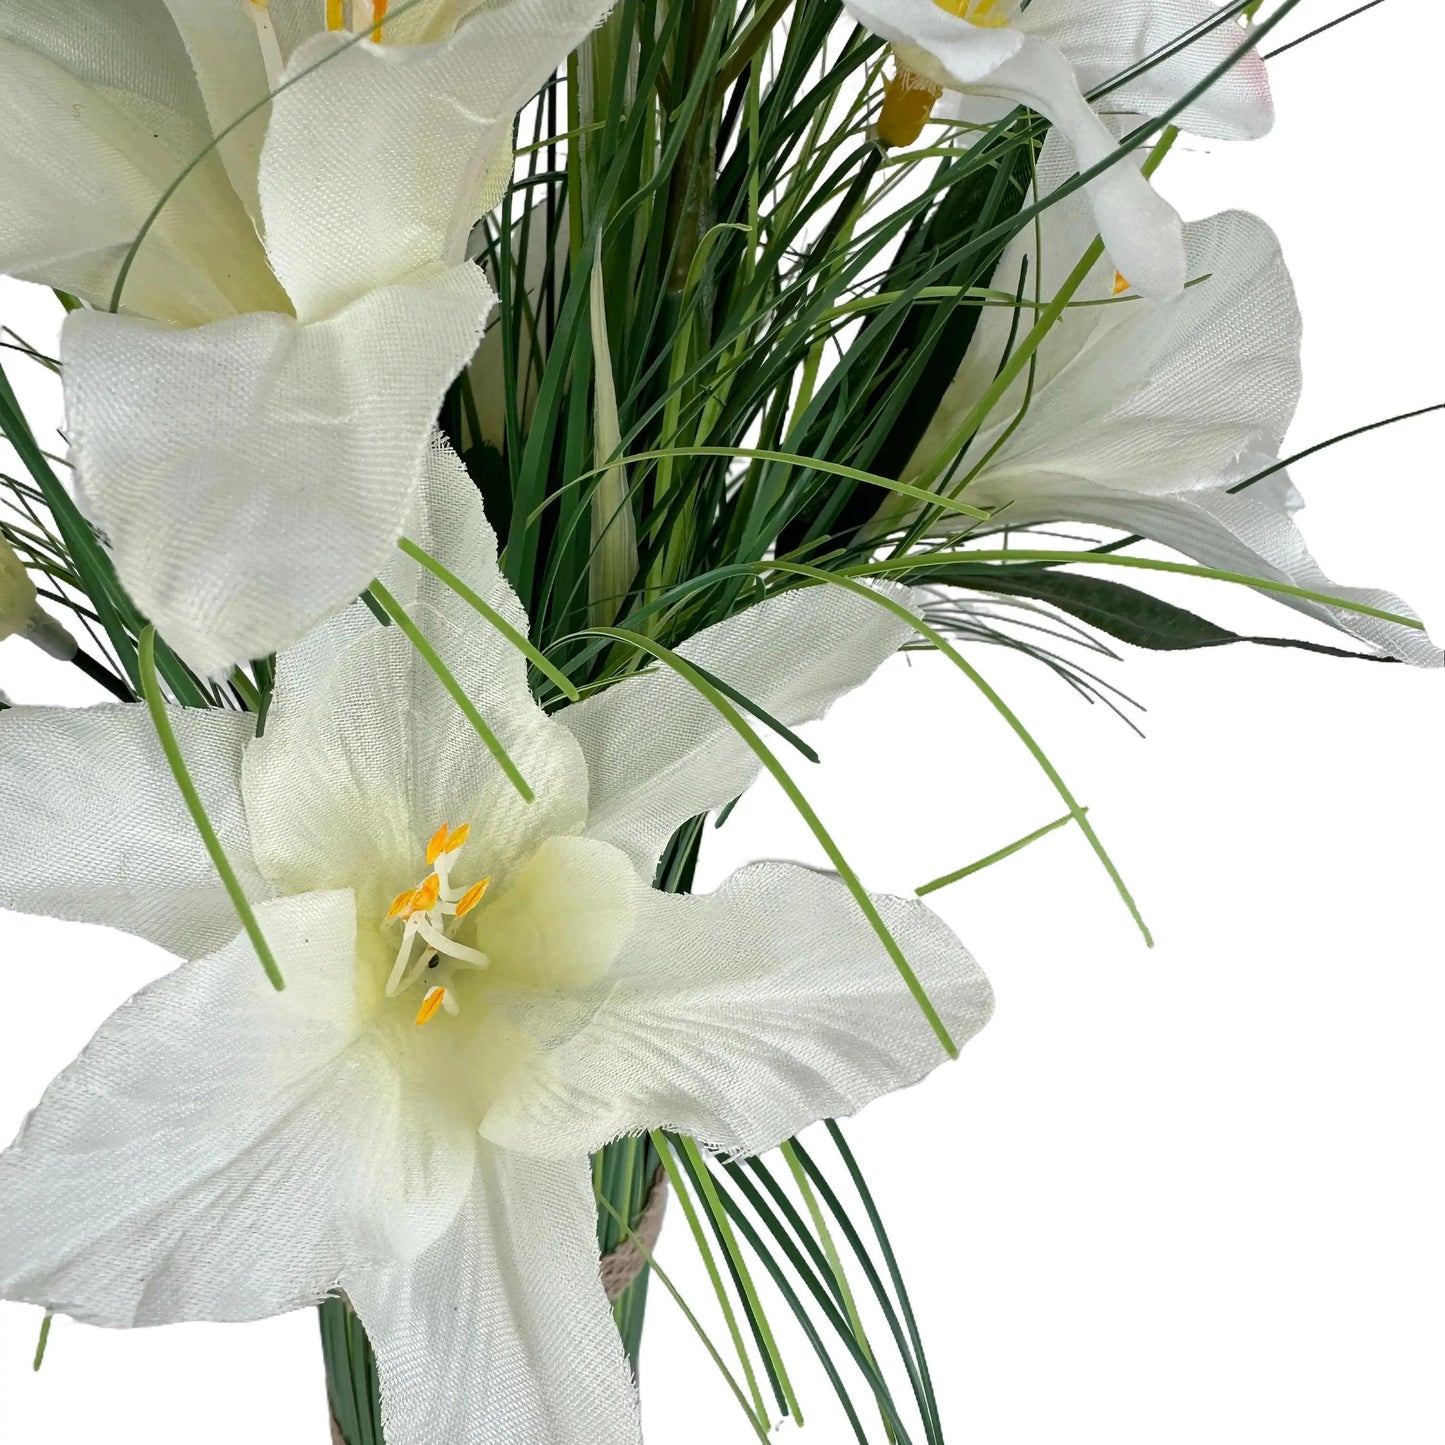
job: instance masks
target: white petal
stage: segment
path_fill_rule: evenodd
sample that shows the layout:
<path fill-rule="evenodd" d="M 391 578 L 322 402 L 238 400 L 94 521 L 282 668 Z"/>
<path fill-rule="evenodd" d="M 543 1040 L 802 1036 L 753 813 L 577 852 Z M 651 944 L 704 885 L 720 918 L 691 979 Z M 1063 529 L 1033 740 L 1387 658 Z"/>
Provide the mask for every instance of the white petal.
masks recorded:
<path fill-rule="evenodd" d="M 932 0 L 846 0 L 845 9 L 857 22 L 904 52 L 906 62 L 940 85 L 965 86 L 983 78 L 1019 49 L 1023 38 L 1013 27 L 980 27 L 948 12 Z"/>
<path fill-rule="evenodd" d="M 272 990 L 245 938 L 152 984 L 119 1010 L 49 1090 L 0 1165 L 0 1293 L 110 1326 L 257 1318 L 315 1301 L 351 1266 L 398 1237 L 421 1249 L 450 1223 L 471 1180 L 474 1139 L 416 1141 L 429 1122 L 399 1098 L 394 1077 L 359 1032 L 354 983 L 355 913 L 350 894 L 334 893 L 262 903 L 257 917 L 289 980 L 283 994 Z"/>
<path fill-rule="evenodd" d="M 1076 191 L 1047 207 L 1038 226 L 1027 225 L 1008 247 L 990 279 L 992 287 L 1041 305 L 1055 297 L 1094 239 L 1098 231 L 1086 197 Z M 901 476 L 913 482 L 941 455 L 950 461 L 956 449 L 955 433 L 994 380 L 1016 341 L 1012 307 L 983 307 L 962 362 Z M 1037 403 L 1055 379 L 1086 347 L 1100 327 L 1115 324 L 1136 301 L 1125 304 L 1072 306 L 1048 331 L 1034 356 L 1032 369 L 1021 372 L 991 411 L 962 468 L 949 475 L 966 474 L 1029 403 L 1022 425 L 1028 424 Z M 1036 196 L 1047 197 L 1076 170 L 1069 146 L 1056 132 L 1049 133 L 1036 164 Z M 1094 266 L 1074 295 L 1078 302 L 1100 302 L 1110 297 L 1115 283 L 1114 261 L 1106 255 Z M 978 496 L 978 481 L 970 484 L 967 501 Z M 1023 312 L 1020 327 L 1031 323 L 1032 311 Z"/>
<path fill-rule="evenodd" d="M 0 268 L 10 274 L 67 289 L 97 306 L 108 307 L 122 261 L 158 199 L 184 168 L 202 155 L 212 138 L 185 52 L 163 8 L 156 0 L 140 0 L 119 24 L 116 8 L 85 0 L 74 5 L 10 6 L 0 16 L 0 119 L 7 140 L 0 156 Z M 193 325 L 238 311 L 285 304 L 245 210 L 232 190 L 219 157 L 212 154 L 202 159 L 164 208 L 137 252 L 121 299 L 124 311 Z"/>
<path fill-rule="evenodd" d="M 221 134 L 244 113 L 265 100 L 270 88 L 249 3 L 219 3 L 215 0 L 164 0 L 191 60 L 213 134 Z M 268 112 L 264 105 L 220 142 L 220 153 L 231 183 L 254 220 L 260 221 L 258 174 L 261 147 L 266 131 Z"/>
<path fill-rule="evenodd" d="M 592 1021 L 548 1056 L 544 1070 L 502 1097 L 483 1122 L 483 1135 L 506 1147 L 552 1157 L 583 1153 L 621 1135 L 656 1127 L 675 1129 L 722 1150 L 746 1155 L 766 1149 L 820 1118 L 850 1115 L 872 1099 L 919 1080 L 947 1056 L 855 901 L 837 877 L 776 862 L 743 868 L 712 896 L 649 894 Z M 880 912 L 958 1046 L 978 1032 L 992 1012 L 992 990 L 969 953 L 938 917 L 917 901 L 876 897 Z M 535 1035 L 544 1030 L 551 1003 L 543 998 L 522 1025 Z"/>
<path fill-rule="evenodd" d="M 1045 342 L 1053 363 L 1023 422 L 967 491 L 970 500 L 989 507 L 1008 501 L 1025 507 L 1035 486 L 1031 475 L 1068 476 L 1115 490 L 1161 494 L 1199 487 L 1232 485 L 1258 470 L 1259 457 L 1276 455 L 1299 399 L 1301 317 L 1277 240 L 1266 224 L 1245 212 L 1227 212 L 1187 227 L 1189 274 L 1200 281 L 1166 304 L 1130 302 L 1070 311 Z M 1002 407 L 973 450 L 982 455 L 1012 415 Z M 1058 248 L 1052 228 L 1044 229 L 1046 247 Z"/>
<path fill-rule="evenodd" d="M 652 674 L 622 682 L 555 715 L 581 743 L 591 781 L 587 833 L 625 850 L 649 883 L 666 842 L 682 822 L 736 798 L 761 771 L 755 756 L 711 704 L 669 668 L 660 666 Z M 838 697 L 860 685 L 913 634 L 906 624 L 877 604 L 838 587 L 818 584 L 773 597 L 697 634 L 676 649 L 789 727 L 821 716 Z M 795 761 L 788 744 L 777 739 L 764 723 L 748 719 L 791 768 Z M 911 595 L 902 589 L 879 589 L 907 604 Z"/>
<path fill-rule="evenodd" d="M 472 824 L 472 835 L 454 873 L 459 880 L 492 874 L 498 890 L 545 837 L 578 831 L 585 816 L 586 772 L 579 748 L 567 731 L 538 708 L 528 689 L 524 659 L 500 633 L 416 563 L 394 550 L 381 577 L 448 663 L 462 688 L 504 744 L 537 796 L 533 804 L 524 803 L 454 702 L 396 626 L 382 629 L 360 604 L 283 655 L 265 736 L 247 752 L 244 788 L 259 864 L 273 878 L 289 880 L 292 887 L 352 885 L 386 874 L 393 892 L 417 880 L 425 842 L 442 822 Z M 454 453 L 441 444 L 428 451 L 425 477 L 404 531 L 524 632 L 526 617 L 496 564 L 496 545 L 475 489 Z"/>
<path fill-rule="evenodd" d="M 220 946 L 238 932 L 238 919 L 182 800 L 143 706 L 105 704 L 86 709 L 11 709 L 0 716 L 0 904 L 23 911 L 114 926 L 193 959 Z M 253 900 L 269 896 L 269 885 L 255 872 L 239 786 L 242 749 L 253 732 L 254 719 L 232 712 L 175 708 L 169 715 L 188 769 L 230 861 Z"/>
<path fill-rule="evenodd" d="M 1118 268 L 1142 296 L 1172 296 L 1182 289 L 1186 276 L 1181 220 L 1172 207 L 1155 191 L 1138 169 L 1145 152 L 1140 151 L 1116 163 L 1086 186 L 1100 236 Z M 1052 45 L 1028 35 L 1018 52 L 975 86 L 984 93 L 1018 100 L 1048 118 L 1070 142 L 1079 171 L 1088 170 L 1114 153 L 1116 146 L 1114 135 L 1083 98 L 1072 68 Z"/>
<path fill-rule="evenodd" d="M 1094 90 L 1215 16 L 1221 8 L 1219 0 L 1057 0 L 1033 5 L 1019 15 L 1019 27 L 1053 44 L 1069 61 L 1085 94 Z M 1151 117 L 1161 115 L 1237 49 L 1249 36 L 1237 23 L 1225 22 L 1098 101 L 1101 109 Z M 1217 139 L 1254 139 L 1268 132 L 1274 119 L 1265 62 L 1252 50 L 1174 121 L 1183 130 Z"/>
<path fill-rule="evenodd" d="M 307 326 L 279 313 L 250 315 L 186 331 L 93 312 L 72 313 L 63 330 L 61 347 L 70 434 L 85 496 L 112 543 L 121 579 L 173 648 L 207 676 L 286 645 L 357 597 L 389 557 L 422 474 L 435 414 L 446 387 L 474 348 L 494 298 L 479 268 L 466 265 L 371 293 L 330 320 Z"/>
<path fill-rule="evenodd" d="M 302 317 L 322 316 L 344 305 L 369 286 L 390 283 L 425 265 L 460 263 L 469 232 L 480 214 L 485 179 L 496 154 L 511 143 L 512 117 L 609 8 L 608 0 L 512 0 L 468 17 L 449 40 L 433 46 L 344 45 L 338 36 L 318 36 L 289 57 L 287 77 L 333 56 L 275 99 L 261 163 L 261 200 L 272 263 Z"/>
<path fill-rule="evenodd" d="M 347 1272 L 341 1282 L 371 1341 L 377 1358 L 383 1427 L 390 1445 L 640 1445 L 631 1378 L 597 1272 L 596 1208 L 585 1158 L 551 1164 L 480 1146 L 475 1188 L 450 1231 L 412 1263 Z"/>

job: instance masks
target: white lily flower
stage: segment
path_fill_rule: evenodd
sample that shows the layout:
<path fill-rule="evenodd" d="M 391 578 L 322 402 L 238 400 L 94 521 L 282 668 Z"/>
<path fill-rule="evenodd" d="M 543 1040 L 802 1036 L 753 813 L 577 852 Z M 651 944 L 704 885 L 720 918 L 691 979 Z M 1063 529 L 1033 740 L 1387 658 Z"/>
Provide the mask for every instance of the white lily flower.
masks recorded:
<path fill-rule="evenodd" d="M 1244 212 L 1226 212 L 1184 228 L 1192 285 L 1172 301 L 1147 302 L 1130 295 L 1107 254 L 1076 293 L 1073 304 L 1045 336 L 1035 357 L 1031 388 L 1027 369 L 1015 381 L 937 488 L 998 512 L 998 522 L 1020 527 L 1063 520 L 1099 524 L 1148 537 L 1210 567 L 1305 588 L 1412 618 L 1410 609 L 1390 592 L 1336 586 L 1320 569 L 1291 517 L 1303 504 L 1284 469 L 1232 491 L 1277 464 L 1301 389 L 1299 309 L 1277 239 L 1264 221 Z M 1025 292 L 1047 304 L 1076 265 L 1094 235 L 1088 211 L 1075 194 L 1042 212 L 1040 257 L 1031 226 L 1005 253 L 992 284 L 1016 295 L 1027 259 Z M 1012 307 L 985 308 L 960 369 L 902 476 L 914 481 L 926 471 L 991 384 L 1009 345 Z M 1353 612 L 1268 593 L 1400 660 L 1439 667 L 1442 654 L 1423 632 Z M 1041 158 L 1040 183 L 1045 191 L 1069 169 L 1051 141 Z"/>
<path fill-rule="evenodd" d="M 343 1292 L 360 1315 L 377 1353 L 385 1428 L 390 1445 L 589 1445 L 638 1439 L 632 1387 L 600 1281 L 589 1153 L 624 1133 L 665 1126 L 732 1153 L 750 1154 L 925 1075 L 944 1055 L 871 927 L 837 877 L 781 862 L 744 867 L 711 896 L 668 896 L 649 886 L 668 838 L 683 821 L 737 796 L 756 773 L 755 759 L 716 713 L 670 670 L 639 676 L 548 717 L 530 697 L 521 655 L 455 595 L 399 554 L 382 576 L 445 658 L 537 793 L 527 806 L 403 637 L 356 606 L 283 655 L 264 737 L 252 740 L 253 719 L 217 711 L 173 710 L 178 742 L 287 982 L 279 995 L 268 984 L 183 809 L 143 708 L 20 709 L 0 715 L 0 904 L 119 926 L 193 958 L 124 1005 L 49 1090 L 0 1164 L 0 1293 L 108 1326 L 258 1318 Z M 819 586 L 762 603 L 694 637 L 682 652 L 790 725 L 816 716 L 891 654 L 909 632 L 894 615 L 854 594 Z M 408 532 L 519 628 L 526 618 L 495 564 L 495 542 L 459 461 L 439 448 Z M 958 1044 L 984 1024 L 992 1005 L 987 981 L 954 935 L 918 901 L 876 901 Z"/>
<path fill-rule="evenodd" d="M 67 290 L 90 304 L 66 318 L 61 343 L 69 434 L 85 505 L 111 542 L 122 581 L 176 651 L 207 676 L 286 644 L 354 599 L 375 575 L 396 539 L 420 477 L 441 396 L 476 346 L 495 298 L 481 271 L 464 258 L 468 233 L 510 172 L 512 116 L 609 7 L 606 0 L 425 0 L 390 5 L 396 15 L 368 38 L 339 28 L 348 14 L 359 32 L 383 18 L 386 0 L 259 0 L 72 0 L 0 7 L 0 110 L 7 136 L 0 162 L 0 271 Z M 118 316 L 109 311 L 122 266 L 162 194 L 192 165 L 147 232 L 124 279 Z M 258 102 L 262 110 L 226 135 L 227 128 Z"/>
<path fill-rule="evenodd" d="M 1217 14 L 1217 0 L 1005 0 L 846 0 L 846 9 L 861 24 L 893 45 L 900 71 L 889 83 L 878 134 L 887 145 L 912 144 L 941 94 L 950 92 L 949 117 L 990 124 L 1021 103 L 1043 115 L 1069 143 L 1078 171 L 1093 167 L 1116 150 L 1117 139 L 1084 96 Z M 1097 227 L 1120 268 L 1141 295 L 1175 295 L 1186 280 L 1180 218 L 1139 173 L 1137 160 L 1121 160 L 1087 186 Z M 1161 114 L 1233 52 L 1243 38 L 1239 26 L 1226 22 L 1108 96 L 1108 111 L 1148 116 Z M 1262 60 L 1251 54 L 1178 117 L 1180 127 L 1223 139 L 1263 135 L 1273 119 Z"/>

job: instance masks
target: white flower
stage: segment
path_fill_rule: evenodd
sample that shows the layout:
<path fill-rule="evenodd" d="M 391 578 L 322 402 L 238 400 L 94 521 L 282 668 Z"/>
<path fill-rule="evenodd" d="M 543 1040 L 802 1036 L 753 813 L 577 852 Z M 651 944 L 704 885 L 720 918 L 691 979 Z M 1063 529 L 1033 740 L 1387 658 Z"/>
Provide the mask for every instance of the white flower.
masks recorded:
<path fill-rule="evenodd" d="M 889 144 L 910 144 L 942 90 L 954 93 L 949 116 L 990 124 L 1020 102 L 1045 116 L 1070 143 L 1078 171 L 1097 165 L 1116 149 L 1116 138 L 1083 97 L 1217 14 L 1217 0 L 1038 0 L 1024 6 L 1017 0 L 846 0 L 846 9 L 862 24 L 894 45 L 901 73 L 890 85 L 879 132 Z M 1180 218 L 1138 172 L 1138 160 L 1125 159 L 1110 168 L 1087 186 L 1097 225 L 1118 266 L 1142 295 L 1176 294 L 1185 280 Z M 1161 114 L 1231 54 L 1244 38 L 1237 24 L 1222 24 L 1111 94 L 1102 103 L 1108 111 L 1148 116 Z M 1177 119 L 1180 127 L 1216 137 L 1241 138 L 1264 134 L 1272 119 L 1263 63 L 1253 55 L 1230 71 Z"/>
<path fill-rule="evenodd" d="M 92 306 L 66 318 L 61 345 L 70 440 L 86 507 L 111 542 L 122 581 L 175 650 L 209 676 L 290 642 L 359 595 L 394 544 L 419 477 L 442 393 L 475 348 L 494 297 L 480 270 L 464 260 L 468 232 L 509 172 L 512 115 L 607 9 L 607 0 L 514 0 L 498 5 L 439 0 L 397 6 L 378 42 L 326 30 L 342 13 L 331 0 L 129 0 L 67 0 L 67 4 L 0 6 L 0 112 L 7 138 L 0 156 L 0 271 L 68 290 Z M 114 316 L 108 310 L 124 259 L 164 190 L 200 157 L 138 246 Z M 259 101 L 263 109 L 213 146 L 212 139 Z M 385 8 L 353 2 L 356 21 Z M 267 107 L 268 92 L 295 78 Z"/>
<path fill-rule="evenodd" d="M 1262 220 L 1243 212 L 1227 212 L 1185 227 L 1190 276 L 1198 282 L 1170 301 L 1147 302 L 1124 295 L 1111 258 L 1103 257 L 1074 297 L 1076 302 L 1048 332 L 1037 353 L 1031 394 L 1025 369 L 937 487 L 946 492 L 974 473 L 959 496 L 975 505 L 999 509 L 998 522 L 1016 526 L 1062 521 L 1094 523 L 1144 535 L 1211 567 L 1318 591 L 1404 616 L 1415 615 L 1390 592 L 1338 587 L 1319 569 L 1290 515 L 1303 504 L 1283 469 L 1238 491 L 1230 490 L 1275 465 L 1299 398 L 1301 318 L 1276 237 Z M 1050 300 L 1088 247 L 1094 227 L 1077 196 L 1066 197 L 1041 214 L 1042 257 L 1038 256 L 1031 228 L 1005 253 L 992 284 L 1016 294 L 1027 256 L 1026 294 Z M 1007 348 L 1013 308 L 986 308 L 957 374 L 903 476 L 915 480 L 938 454 L 992 382 Z M 1440 666 L 1441 653 L 1423 632 L 1371 617 L 1270 593 L 1393 656 L 1422 665 Z M 1039 169 L 1042 189 L 1067 172 L 1068 163 L 1047 145 Z"/>
<path fill-rule="evenodd" d="M 663 846 L 679 824 L 738 795 L 756 773 L 753 757 L 707 704 L 669 670 L 636 677 L 549 717 L 531 699 L 521 656 L 457 597 L 400 555 L 382 576 L 444 656 L 537 793 L 528 807 L 401 635 L 356 606 L 283 655 L 265 736 L 252 740 L 253 719 L 217 711 L 173 710 L 180 746 L 287 980 L 279 995 L 267 983 L 181 806 L 143 709 L 16 710 L 0 716 L 0 905 L 124 927 L 192 959 L 123 1006 L 49 1090 L 0 1165 L 0 1293 L 108 1326 L 257 1318 L 345 1292 L 376 1347 L 389 1445 L 589 1445 L 637 1439 L 631 1385 L 599 1277 L 589 1152 L 627 1131 L 668 1126 L 728 1152 L 752 1153 L 924 1075 L 944 1054 L 873 931 L 837 877 L 784 863 L 747 866 L 710 896 L 668 896 L 649 887 Z M 775 598 L 696 636 L 683 651 L 787 724 L 816 716 L 899 647 L 909 629 L 867 599 L 824 586 Z M 520 628 L 526 618 L 496 567 L 494 541 L 460 463 L 438 450 L 409 532 Z M 982 1026 L 992 1006 L 987 981 L 950 931 L 917 901 L 876 901 L 958 1043 Z"/>

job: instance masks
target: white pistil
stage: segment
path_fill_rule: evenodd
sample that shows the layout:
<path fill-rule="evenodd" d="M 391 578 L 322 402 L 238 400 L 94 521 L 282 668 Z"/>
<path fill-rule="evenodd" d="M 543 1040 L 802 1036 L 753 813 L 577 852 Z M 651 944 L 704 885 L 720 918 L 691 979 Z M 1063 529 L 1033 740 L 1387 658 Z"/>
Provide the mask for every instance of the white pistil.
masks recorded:
<path fill-rule="evenodd" d="M 424 940 L 439 953 L 468 966 L 481 969 L 488 967 L 489 960 L 486 954 L 451 940 L 437 927 L 424 917 L 414 920 L 412 925 Z"/>
<path fill-rule="evenodd" d="M 284 67 L 284 62 L 277 37 L 269 13 L 267 0 L 250 0 L 250 8 L 258 39 L 267 78 L 268 90 L 273 91 L 277 90 Z"/>

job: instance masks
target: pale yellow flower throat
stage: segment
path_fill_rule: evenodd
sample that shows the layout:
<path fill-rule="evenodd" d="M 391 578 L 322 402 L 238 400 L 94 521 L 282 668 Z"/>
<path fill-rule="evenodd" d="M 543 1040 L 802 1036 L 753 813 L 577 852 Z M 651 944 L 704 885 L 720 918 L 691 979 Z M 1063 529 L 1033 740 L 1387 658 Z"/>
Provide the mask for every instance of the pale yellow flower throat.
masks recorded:
<path fill-rule="evenodd" d="M 430 871 L 418 885 L 397 895 L 386 914 L 386 923 L 400 923 L 403 931 L 401 943 L 384 992 L 392 998 L 425 980 L 428 985 L 415 1020 L 418 1027 L 429 1022 L 442 1009 L 455 1016 L 460 1010 L 451 981 L 458 969 L 486 969 L 489 961 L 485 954 L 456 941 L 448 932 L 482 900 L 490 880 L 486 877 L 464 889 L 451 886 L 450 871 L 469 834 L 469 824 L 453 829 L 444 822 L 431 838 L 424 853 Z M 421 951 L 413 958 L 416 939 L 422 942 Z"/>

